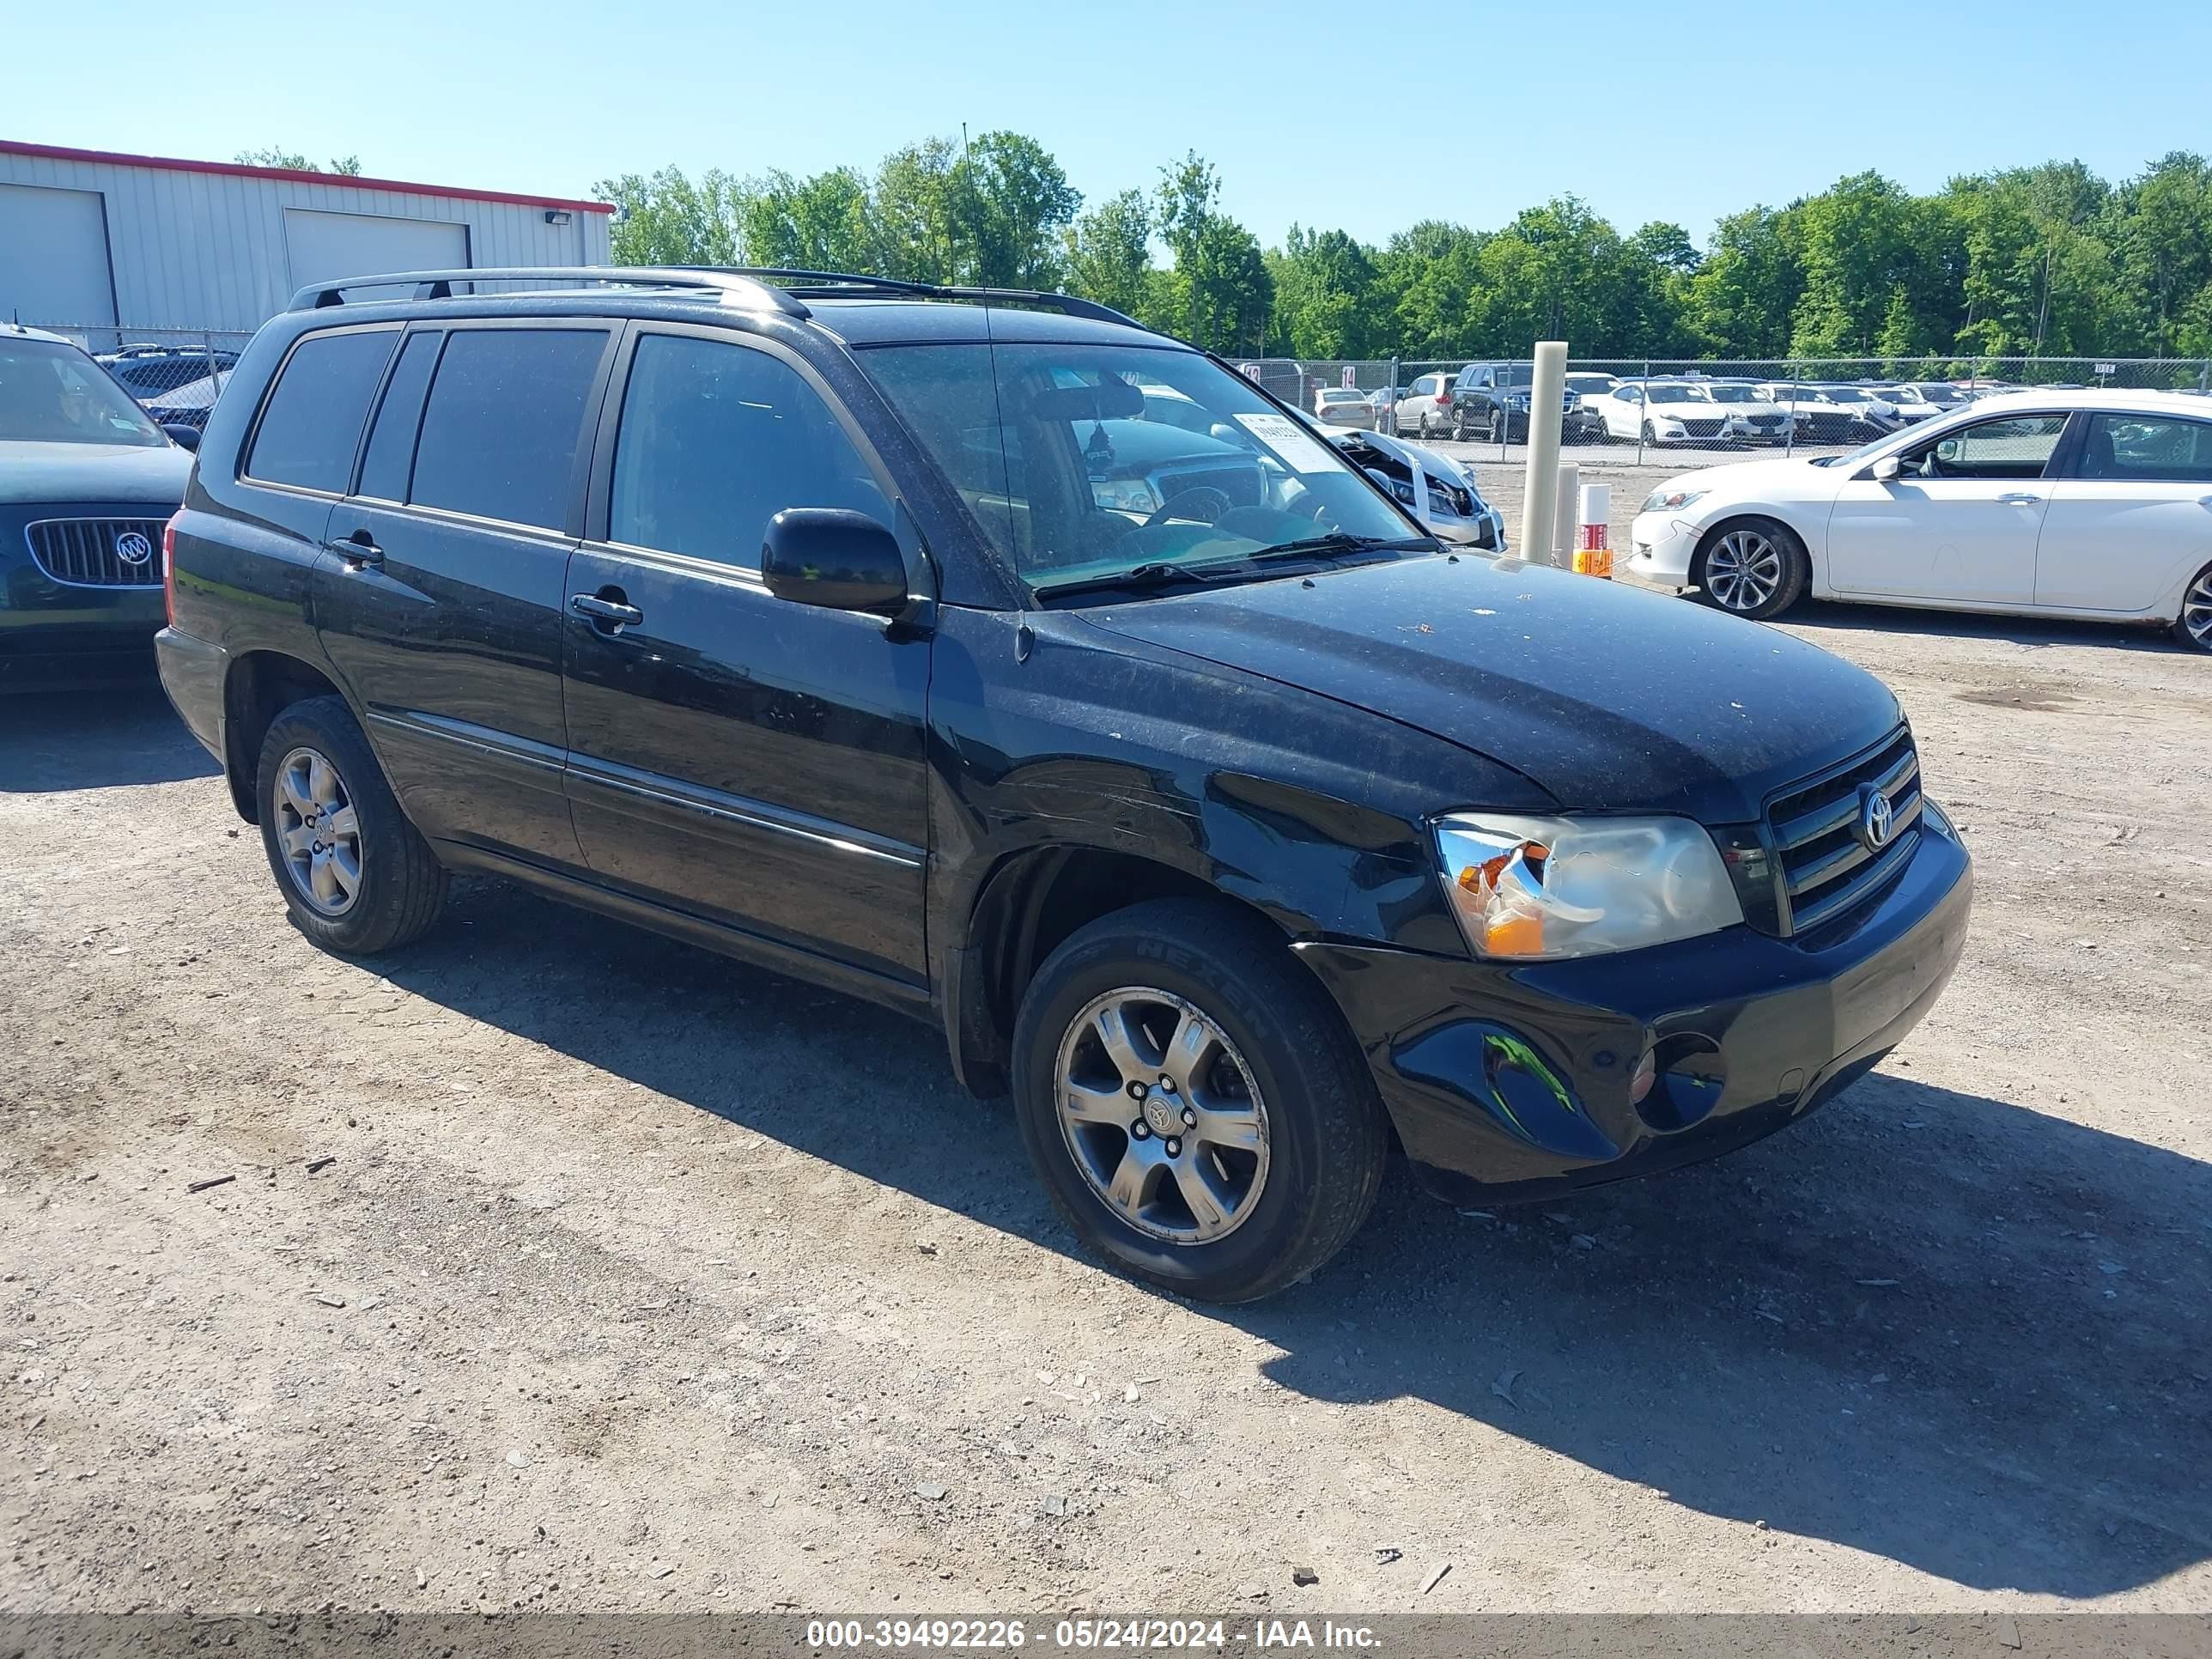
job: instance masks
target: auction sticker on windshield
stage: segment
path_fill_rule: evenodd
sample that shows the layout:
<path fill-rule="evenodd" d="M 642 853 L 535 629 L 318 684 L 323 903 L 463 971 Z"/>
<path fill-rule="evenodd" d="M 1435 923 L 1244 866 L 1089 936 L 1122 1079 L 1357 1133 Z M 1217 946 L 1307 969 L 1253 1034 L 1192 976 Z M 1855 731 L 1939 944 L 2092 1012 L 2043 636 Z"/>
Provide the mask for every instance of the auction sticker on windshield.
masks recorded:
<path fill-rule="evenodd" d="M 1343 463 L 1331 451 L 1287 416 L 1268 413 L 1239 413 L 1234 417 L 1295 472 L 1309 473 L 1339 470 Z"/>

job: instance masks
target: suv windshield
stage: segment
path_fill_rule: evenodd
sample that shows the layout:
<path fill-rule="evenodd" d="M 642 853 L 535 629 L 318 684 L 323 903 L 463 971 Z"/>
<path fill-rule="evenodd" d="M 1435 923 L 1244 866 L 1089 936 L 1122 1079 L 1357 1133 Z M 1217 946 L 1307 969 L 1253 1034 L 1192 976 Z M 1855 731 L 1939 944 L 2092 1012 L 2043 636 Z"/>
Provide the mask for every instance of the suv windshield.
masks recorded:
<path fill-rule="evenodd" d="M 1188 349 L 1136 345 L 966 343 L 865 348 L 855 355 L 960 494 L 1000 556 L 1039 591 L 1273 572 L 1298 555 L 1323 557 L 1430 550 L 1434 544 L 1387 504 L 1325 439 L 1266 401 L 1249 382 Z"/>
<path fill-rule="evenodd" d="M 1734 403 L 1767 402 L 1771 400 L 1747 386 L 1735 385 L 1717 385 L 1708 388 L 1708 395 L 1714 402 Z"/>
<path fill-rule="evenodd" d="M 84 353 L 64 343 L 0 336 L 0 441 L 53 442 L 159 447 L 170 442 L 133 400 Z"/>

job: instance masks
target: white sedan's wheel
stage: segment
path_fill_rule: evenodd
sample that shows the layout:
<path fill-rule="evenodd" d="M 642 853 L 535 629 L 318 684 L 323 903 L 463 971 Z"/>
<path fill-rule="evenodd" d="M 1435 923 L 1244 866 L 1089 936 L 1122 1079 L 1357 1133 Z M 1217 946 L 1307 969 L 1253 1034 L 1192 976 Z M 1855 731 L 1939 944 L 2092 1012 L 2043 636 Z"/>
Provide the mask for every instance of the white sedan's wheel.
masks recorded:
<path fill-rule="evenodd" d="M 1755 612 L 1771 600 L 1784 580 L 1784 562 L 1781 551 L 1771 538 L 1755 530 L 1740 529 L 1723 536 L 1707 553 L 1705 588 L 1720 607 L 1737 612 Z"/>
<path fill-rule="evenodd" d="M 1787 526 L 1769 519 L 1746 519 L 1723 524 L 1710 535 L 1692 563 L 1692 575 L 1707 603 L 1740 617 L 1762 620 L 1779 614 L 1795 604 L 1809 586 L 1809 562 L 1802 542 Z"/>
<path fill-rule="evenodd" d="M 2177 620 L 2175 634 L 2182 644 L 2201 651 L 2212 652 L 2212 566 L 2199 573 L 2185 592 L 2180 616 Z"/>

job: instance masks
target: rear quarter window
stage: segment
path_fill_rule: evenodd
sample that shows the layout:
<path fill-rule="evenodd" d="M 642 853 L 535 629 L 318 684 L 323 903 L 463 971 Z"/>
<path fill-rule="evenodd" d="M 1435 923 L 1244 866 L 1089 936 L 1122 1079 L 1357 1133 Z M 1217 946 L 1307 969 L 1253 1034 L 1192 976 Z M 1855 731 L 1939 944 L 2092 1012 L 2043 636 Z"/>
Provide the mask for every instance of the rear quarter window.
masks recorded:
<path fill-rule="evenodd" d="M 369 404 L 399 334 L 397 330 L 358 331 L 307 336 L 291 351 L 262 412 L 245 471 L 252 481 L 343 495 L 349 484 L 353 461 Z"/>

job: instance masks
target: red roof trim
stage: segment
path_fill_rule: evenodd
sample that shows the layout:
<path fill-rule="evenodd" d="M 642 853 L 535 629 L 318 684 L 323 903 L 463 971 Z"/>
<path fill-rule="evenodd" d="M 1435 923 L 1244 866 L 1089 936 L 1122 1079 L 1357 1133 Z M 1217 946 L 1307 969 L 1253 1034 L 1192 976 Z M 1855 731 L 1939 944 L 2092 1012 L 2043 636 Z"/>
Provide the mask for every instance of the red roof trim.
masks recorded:
<path fill-rule="evenodd" d="M 143 155 L 0 140 L 0 152 L 64 161 L 137 167 L 164 170 L 248 177 L 453 198 L 496 202 L 594 213 L 613 213 L 613 204 L 601 202 L 522 194 L 291 169 Z"/>

